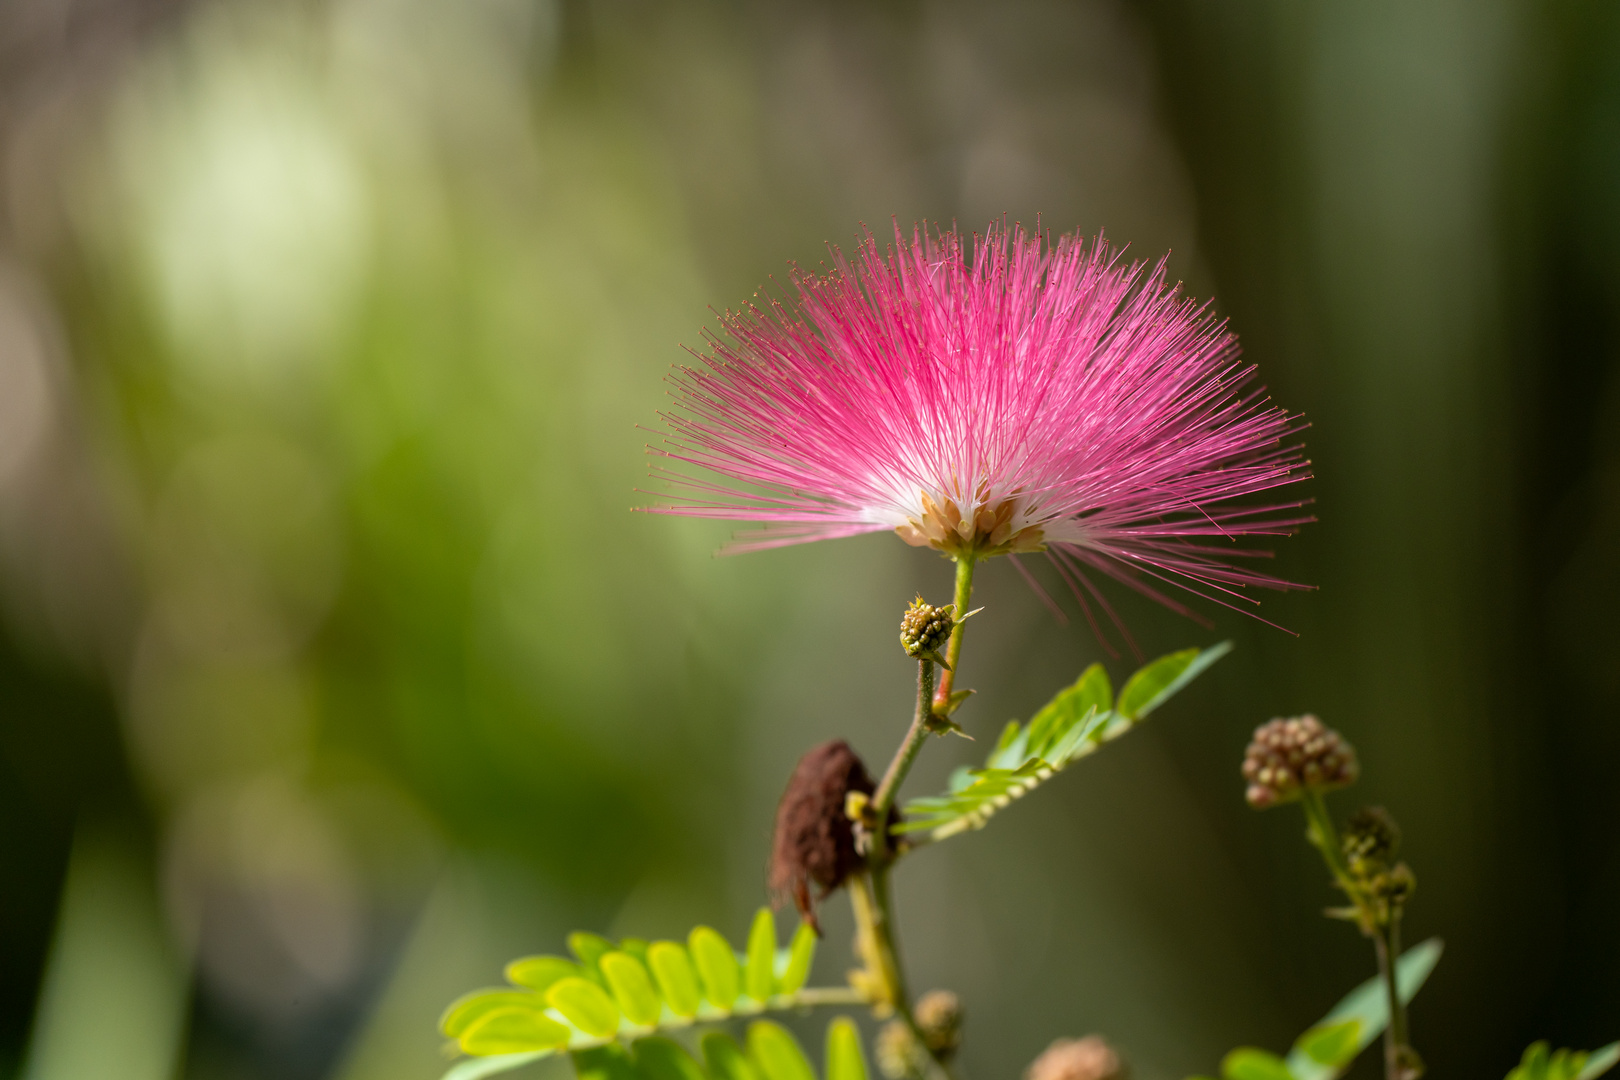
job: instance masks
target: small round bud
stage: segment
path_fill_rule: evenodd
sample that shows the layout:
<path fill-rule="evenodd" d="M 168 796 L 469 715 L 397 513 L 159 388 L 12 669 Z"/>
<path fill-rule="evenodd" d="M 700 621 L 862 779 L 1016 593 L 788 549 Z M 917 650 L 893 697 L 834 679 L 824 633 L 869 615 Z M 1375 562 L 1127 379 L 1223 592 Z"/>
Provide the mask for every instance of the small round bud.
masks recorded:
<path fill-rule="evenodd" d="M 1326 790 L 1351 784 L 1359 774 L 1359 765 L 1353 748 L 1336 732 L 1324 725 L 1315 716 L 1271 720 L 1257 728 L 1245 753 L 1242 774 L 1249 783 L 1245 798 L 1255 809 L 1264 809 L 1298 798 L 1305 789 Z"/>
<path fill-rule="evenodd" d="M 926 603 L 919 595 L 905 613 L 901 623 L 900 641 L 905 652 L 913 658 L 939 661 L 939 651 L 947 642 L 955 625 L 954 605 L 935 607 Z"/>
<path fill-rule="evenodd" d="M 1121 1057 L 1100 1035 L 1090 1035 L 1080 1039 L 1058 1039 L 1030 1065 L 1025 1074 L 1025 1080 L 1123 1080 L 1127 1075 L 1127 1069 Z"/>
<path fill-rule="evenodd" d="M 1395 1068 L 1392 1073 L 1400 1080 L 1419 1080 L 1424 1074 L 1426 1067 L 1420 1055 L 1409 1045 L 1402 1045 L 1395 1050 Z"/>
<path fill-rule="evenodd" d="M 874 1048 L 874 1057 L 879 1070 L 887 1080 L 914 1080 L 925 1075 L 927 1067 L 927 1055 L 903 1021 L 893 1019 L 880 1029 Z"/>
<path fill-rule="evenodd" d="M 1407 865 L 1403 862 L 1373 876 L 1369 882 L 1369 890 L 1393 908 L 1397 908 L 1405 904 L 1415 890 L 1415 876 Z"/>
<path fill-rule="evenodd" d="M 1342 840 L 1343 851 L 1352 873 L 1362 876 L 1370 876 L 1389 864 L 1400 844 L 1400 830 L 1393 817 L 1381 807 L 1365 807 L 1350 818 Z"/>
<path fill-rule="evenodd" d="M 937 1057 L 948 1058 L 959 1048 L 962 1034 L 963 1011 L 958 996 L 949 990 L 934 990 L 924 995 L 915 1006 L 914 1016 L 928 1049 Z"/>

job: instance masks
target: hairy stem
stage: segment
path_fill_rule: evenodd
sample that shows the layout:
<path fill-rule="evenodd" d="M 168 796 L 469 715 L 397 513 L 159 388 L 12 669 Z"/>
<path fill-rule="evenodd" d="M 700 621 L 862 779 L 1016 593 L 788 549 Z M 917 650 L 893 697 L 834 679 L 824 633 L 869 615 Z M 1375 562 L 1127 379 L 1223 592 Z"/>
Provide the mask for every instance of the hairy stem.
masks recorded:
<path fill-rule="evenodd" d="M 948 666 L 941 677 L 934 701 L 936 709 L 942 712 L 947 711 L 954 684 L 954 678 L 961 652 L 964 627 L 963 618 L 968 614 L 975 566 L 975 557 L 971 554 L 956 555 L 956 568 L 954 604 L 956 622 L 947 646 L 946 659 Z"/>

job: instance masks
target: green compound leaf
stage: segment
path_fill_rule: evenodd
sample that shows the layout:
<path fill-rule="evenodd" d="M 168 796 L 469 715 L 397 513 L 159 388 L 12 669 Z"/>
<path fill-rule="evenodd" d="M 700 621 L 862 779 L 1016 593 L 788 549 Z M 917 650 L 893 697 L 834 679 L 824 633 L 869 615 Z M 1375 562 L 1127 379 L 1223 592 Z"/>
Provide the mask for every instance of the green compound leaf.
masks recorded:
<path fill-rule="evenodd" d="M 1188 649 L 1157 659 L 1131 676 L 1115 702 L 1106 673 L 1100 665 L 1092 665 L 1070 686 L 1061 691 L 1027 724 L 1009 723 L 982 769 L 958 770 L 946 795 L 912 800 L 905 806 L 906 818 L 894 831 L 906 833 L 926 831 L 928 840 L 936 841 L 984 826 L 993 815 L 1078 760 L 1124 734 L 1233 648 L 1229 641 L 1204 650 Z"/>
<path fill-rule="evenodd" d="M 827 1030 L 824 1063 L 826 1080 L 868 1080 L 868 1071 L 857 1027 L 849 1017 L 839 1017 L 830 1022 Z"/>
<path fill-rule="evenodd" d="M 757 912 L 750 931 L 744 975 L 744 988 L 748 996 L 759 1002 L 768 1001 L 775 991 L 775 968 L 776 946 L 775 921 L 769 910 L 762 908 Z"/>
<path fill-rule="evenodd" d="M 740 972 L 736 954 L 724 937 L 710 927 L 700 926 L 693 929 L 688 937 L 688 949 L 700 978 L 706 999 L 717 1008 L 729 1008 L 740 994 Z"/>
<path fill-rule="evenodd" d="M 675 1057 L 663 1041 L 653 1041 L 637 1056 L 594 1051 L 641 1044 L 661 1031 L 769 1011 L 800 1010 L 820 1004 L 867 1004 L 867 996 L 849 987 L 805 988 L 817 945 L 814 932 L 801 924 L 787 949 L 777 949 L 774 922 L 768 909 L 759 910 L 751 926 L 748 957 L 740 958 L 717 931 L 703 926 L 692 931 L 688 943 L 626 939 L 615 944 L 596 934 L 572 934 L 567 942 L 578 961 L 556 956 L 530 956 L 509 963 L 507 973 L 517 986 L 479 990 L 455 1000 L 441 1017 L 440 1026 L 472 1060 L 454 1064 L 444 1080 L 477 1080 L 566 1050 L 579 1065 L 602 1076 L 619 1075 L 637 1080 L 705 1080 L 704 1067 L 690 1057 Z M 769 1080 L 757 1062 L 739 1049 L 728 1059 L 720 1048 L 728 1072 L 716 1072 L 711 1080 Z M 772 1047 L 781 1040 L 768 1031 L 763 1046 Z"/>
<path fill-rule="evenodd" d="M 1382 981 L 1375 976 L 1355 988 L 1298 1040 L 1287 1058 L 1288 1069 L 1297 1080 L 1333 1080 L 1343 1072 L 1358 1054 L 1382 1034 L 1389 1021 L 1387 1002 Z M 1397 962 L 1396 973 L 1397 990 L 1402 1003 L 1409 1003 L 1432 972 L 1443 951 L 1443 944 L 1439 938 L 1431 938 L 1406 951 Z M 1359 1025 L 1353 1040 L 1348 1039 L 1337 1062 L 1325 1062 L 1316 1058 L 1305 1044 L 1309 1038 L 1331 1028 L 1339 1027 L 1353 1020 Z"/>
<path fill-rule="evenodd" d="M 1249 1047 L 1239 1047 L 1229 1052 L 1223 1060 L 1221 1070 L 1223 1080 L 1295 1080 L 1285 1061 L 1276 1055 L 1261 1049 Z"/>
<path fill-rule="evenodd" d="M 786 1029 L 771 1021 L 760 1020 L 750 1024 L 747 1033 L 747 1048 L 749 1057 L 764 1080 L 816 1080 L 815 1074 L 799 1044 Z"/>

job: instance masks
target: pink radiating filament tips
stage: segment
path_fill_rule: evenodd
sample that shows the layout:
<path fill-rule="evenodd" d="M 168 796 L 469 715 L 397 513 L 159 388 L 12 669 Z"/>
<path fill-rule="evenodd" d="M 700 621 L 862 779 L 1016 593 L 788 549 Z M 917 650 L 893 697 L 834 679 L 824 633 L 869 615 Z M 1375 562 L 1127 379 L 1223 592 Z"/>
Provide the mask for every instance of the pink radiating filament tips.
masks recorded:
<path fill-rule="evenodd" d="M 883 530 L 957 558 L 1044 552 L 1092 622 L 1093 602 L 1118 625 L 1113 609 L 1085 571 L 1100 571 L 1182 614 L 1197 616 L 1158 587 L 1166 582 L 1230 607 L 1249 587 L 1298 588 L 1247 563 L 1270 553 L 1237 545 L 1242 537 L 1288 535 L 1309 519 L 1301 499 L 1276 496 L 1309 476 L 1297 437 L 1305 425 L 1251 386 L 1253 368 L 1239 364 L 1237 340 L 1211 312 L 1165 281 L 1164 266 L 1128 262 L 1104 242 L 1030 235 L 1015 225 L 972 238 L 920 228 L 883 249 L 869 232 L 849 257 L 832 247 L 826 274 L 792 272 L 792 298 L 765 299 L 722 317 L 723 332 L 673 376 L 675 407 L 664 415 L 671 438 L 651 452 L 672 464 L 653 470 L 670 483 L 671 499 L 654 511 L 760 522 L 764 528 L 741 534 L 727 550 L 746 551 Z"/>

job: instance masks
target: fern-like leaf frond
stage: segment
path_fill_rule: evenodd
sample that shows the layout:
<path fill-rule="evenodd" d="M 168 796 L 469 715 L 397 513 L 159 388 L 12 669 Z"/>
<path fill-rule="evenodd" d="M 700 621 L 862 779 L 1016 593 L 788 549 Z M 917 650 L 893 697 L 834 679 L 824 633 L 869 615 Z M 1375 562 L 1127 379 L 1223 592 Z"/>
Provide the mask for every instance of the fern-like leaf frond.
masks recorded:
<path fill-rule="evenodd" d="M 551 955 L 519 958 L 506 966 L 508 986 L 474 991 L 453 1002 L 441 1017 L 441 1027 L 459 1051 L 474 1057 L 453 1067 L 444 1080 L 475 1080 L 563 1051 L 579 1056 L 631 1043 L 665 1064 L 645 1066 L 658 1078 L 678 1078 L 666 1066 L 671 1061 L 654 1035 L 694 1024 L 826 1004 L 865 1004 L 865 996 L 849 987 L 805 988 L 817 941 L 813 930 L 801 924 L 786 949 L 777 949 L 774 919 L 769 909 L 761 908 L 755 916 L 746 951 L 739 954 L 717 930 L 699 925 L 681 942 L 628 938 L 616 942 L 584 932 L 568 936 L 571 958 Z M 615 1052 L 588 1059 L 611 1073 L 618 1069 Z"/>
<path fill-rule="evenodd" d="M 926 841 L 942 840 L 968 830 L 982 828 L 994 814 L 1072 764 L 1134 728 L 1142 720 L 1233 648 L 1229 641 L 1207 649 L 1187 649 L 1159 658 L 1134 673 L 1115 699 L 1103 665 L 1094 663 L 1070 686 L 1061 691 L 1026 724 L 1010 722 L 982 769 L 959 769 L 952 777 L 951 790 L 943 796 L 914 799 L 905 805 L 906 819 L 895 831 L 926 834 Z"/>

